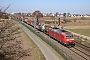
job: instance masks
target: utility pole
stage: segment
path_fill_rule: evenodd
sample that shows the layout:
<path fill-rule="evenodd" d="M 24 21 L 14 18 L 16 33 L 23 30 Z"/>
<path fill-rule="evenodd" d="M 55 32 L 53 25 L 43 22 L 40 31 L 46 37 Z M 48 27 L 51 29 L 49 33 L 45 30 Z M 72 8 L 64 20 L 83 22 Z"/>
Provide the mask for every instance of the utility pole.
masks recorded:
<path fill-rule="evenodd" d="M 36 28 L 36 19 L 37 19 L 35 14 L 34 21 L 34 28 Z"/>
<path fill-rule="evenodd" d="M 34 28 L 36 28 L 37 22 L 37 18 L 38 14 L 37 12 L 34 18 Z"/>
<path fill-rule="evenodd" d="M 60 24 L 60 16 L 58 19 L 58 27 Z"/>
<path fill-rule="evenodd" d="M 54 16 L 54 27 L 56 27 L 56 16 Z"/>
<path fill-rule="evenodd" d="M 22 22 L 23 24 L 23 17 L 21 17 Z"/>
<path fill-rule="evenodd" d="M 2 13 L 2 9 L 5 7 L 1 7 L 0 10 Z"/>

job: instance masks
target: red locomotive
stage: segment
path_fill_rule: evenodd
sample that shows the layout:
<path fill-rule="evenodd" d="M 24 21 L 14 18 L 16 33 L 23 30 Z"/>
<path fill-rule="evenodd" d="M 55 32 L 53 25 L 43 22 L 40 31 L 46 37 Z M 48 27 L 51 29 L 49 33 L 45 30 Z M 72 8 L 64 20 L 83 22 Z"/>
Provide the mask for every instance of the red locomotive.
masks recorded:
<path fill-rule="evenodd" d="M 48 35 L 56 39 L 56 40 L 61 42 L 62 43 L 66 46 L 75 46 L 74 40 L 74 36 L 71 32 L 57 28 L 53 27 L 55 28 L 49 28 L 48 31 Z"/>

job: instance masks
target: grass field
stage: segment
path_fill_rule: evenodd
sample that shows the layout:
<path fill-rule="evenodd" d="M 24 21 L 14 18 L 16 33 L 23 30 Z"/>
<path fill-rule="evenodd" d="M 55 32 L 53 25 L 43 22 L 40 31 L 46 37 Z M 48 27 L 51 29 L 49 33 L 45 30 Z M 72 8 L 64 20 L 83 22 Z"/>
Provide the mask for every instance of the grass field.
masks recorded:
<path fill-rule="evenodd" d="M 31 50 L 31 56 L 24 57 L 19 60 L 46 60 L 46 59 L 40 50 L 38 46 L 34 43 L 32 39 L 30 39 L 28 35 L 21 29 L 19 30 L 22 32 L 21 35 L 23 37 L 21 37 L 23 44 L 23 49 L 27 49 L 30 48 Z M 18 27 L 19 27 L 19 26 L 18 25 Z"/>
<path fill-rule="evenodd" d="M 80 34 L 87 36 L 89 36 L 90 38 L 90 29 L 67 29 L 74 32 Z"/>
<path fill-rule="evenodd" d="M 87 36 L 89 36 L 90 38 L 90 26 L 65 26 L 64 29 L 69 30 L 73 32 Z"/>

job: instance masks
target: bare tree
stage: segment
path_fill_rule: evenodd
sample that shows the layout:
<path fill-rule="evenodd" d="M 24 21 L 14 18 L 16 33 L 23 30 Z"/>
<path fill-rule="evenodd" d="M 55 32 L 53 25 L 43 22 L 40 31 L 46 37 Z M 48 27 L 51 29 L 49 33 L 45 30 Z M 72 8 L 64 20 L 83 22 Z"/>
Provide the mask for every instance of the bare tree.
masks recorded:
<path fill-rule="evenodd" d="M 4 12 L 0 12 L 0 18 L 4 19 L 8 19 L 9 17 L 8 16 L 10 15 Z"/>
<path fill-rule="evenodd" d="M 55 16 L 58 16 L 59 14 L 59 12 L 57 12 L 56 11 Z"/>
<path fill-rule="evenodd" d="M 64 17 L 63 21 L 66 23 L 67 23 L 66 18 L 66 13 L 63 13 L 63 19 Z"/>
<path fill-rule="evenodd" d="M 23 44 L 21 39 L 18 38 L 22 37 L 20 35 L 21 33 L 19 29 L 21 29 L 17 27 L 14 25 L 16 24 L 9 20 L 2 20 L 4 21 L 0 21 L 0 60 L 18 60 L 23 57 L 26 56 L 31 56 L 31 52 L 29 52 L 33 49 L 28 48 L 30 49 L 24 50 L 22 46 Z"/>
<path fill-rule="evenodd" d="M 43 17 L 43 14 L 38 10 L 37 10 L 33 12 L 32 15 L 33 17 L 37 16 L 37 20 L 38 19 Z"/>

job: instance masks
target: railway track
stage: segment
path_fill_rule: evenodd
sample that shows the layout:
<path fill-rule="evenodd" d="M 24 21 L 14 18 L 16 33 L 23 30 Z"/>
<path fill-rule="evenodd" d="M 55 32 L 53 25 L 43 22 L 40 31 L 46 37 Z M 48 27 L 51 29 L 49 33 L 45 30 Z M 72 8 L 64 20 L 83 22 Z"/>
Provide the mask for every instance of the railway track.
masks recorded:
<path fill-rule="evenodd" d="M 75 47 L 71 48 L 68 48 L 75 53 L 80 56 L 84 59 L 86 60 L 90 60 L 90 48 L 84 45 L 77 42 L 75 42 Z"/>
<path fill-rule="evenodd" d="M 90 47 L 87 46 L 80 43 L 76 41 L 75 40 L 75 44 L 80 47 L 90 52 Z"/>

